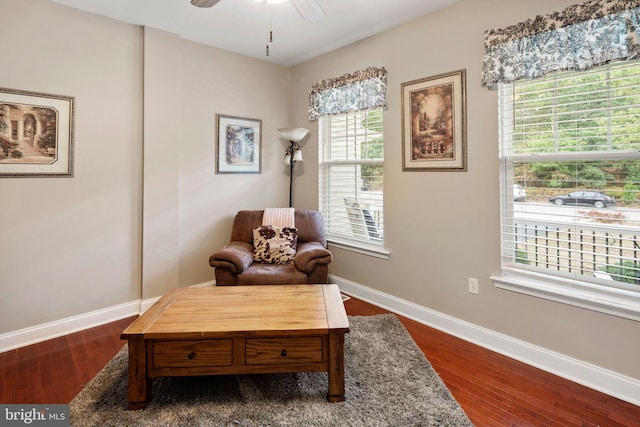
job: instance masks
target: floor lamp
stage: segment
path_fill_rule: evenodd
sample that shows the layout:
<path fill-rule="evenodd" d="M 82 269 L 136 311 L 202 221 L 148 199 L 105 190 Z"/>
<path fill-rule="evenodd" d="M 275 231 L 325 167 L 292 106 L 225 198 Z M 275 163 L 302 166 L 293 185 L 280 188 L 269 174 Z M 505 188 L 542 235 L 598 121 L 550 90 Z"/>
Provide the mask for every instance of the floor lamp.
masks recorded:
<path fill-rule="evenodd" d="M 292 202 L 294 168 L 295 162 L 301 162 L 303 161 L 301 149 L 299 142 L 305 138 L 308 134 L 310 130 L 303 128 L 280 128 L 278 130 L 283 138 L 289 141 L 289 145 L 285 151 L 284 162 L 285 165 L 289 166 L 290 172 L 289 207 L 293 207 Z"/>

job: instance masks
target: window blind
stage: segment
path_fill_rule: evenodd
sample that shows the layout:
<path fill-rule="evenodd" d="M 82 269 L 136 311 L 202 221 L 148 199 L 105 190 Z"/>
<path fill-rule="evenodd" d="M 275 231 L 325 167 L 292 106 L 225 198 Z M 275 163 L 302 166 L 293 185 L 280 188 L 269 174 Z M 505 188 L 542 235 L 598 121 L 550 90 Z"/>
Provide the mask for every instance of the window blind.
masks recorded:
<path fill-rule="evenodd" d="M 536 79 L 499 84 L 500 153 L 502 173 L 501 182 L 502 265 L 527 272 L 557 276 L 591 283 L 636 291 L 640 291 L 640 61 L 611 64 L 582 72 L 563 72 Z"/>
<path fill-rule="evenodd" d="M 384 224 L 383 197 L 383 164 L 384 160 L 383 121 L 383 108 L 365 110 L 321 117 L 319 123 L 320 134 L 319 161 L 319 203 L 324 216 L 327 235 L 329 240 L 381 246 L 383 242 Z"/>

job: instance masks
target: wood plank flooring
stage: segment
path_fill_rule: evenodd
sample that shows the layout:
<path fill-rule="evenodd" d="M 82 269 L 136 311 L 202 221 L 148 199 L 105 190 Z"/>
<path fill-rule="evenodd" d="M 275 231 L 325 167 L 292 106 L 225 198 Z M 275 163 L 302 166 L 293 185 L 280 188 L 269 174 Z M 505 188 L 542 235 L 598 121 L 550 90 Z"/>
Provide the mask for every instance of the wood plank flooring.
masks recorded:
<path fill-rule="evenodd" d="M 612 426 L 640 426 L 640 408 L 479 347 L 416 322 L 398 316 L 471 420 L 477 426 Z M 131 318 L 0 354 L 0 403 L 48 403 L 68 403 L 106 364 L 126 343 L 119 339 L 120 332 L 135 319 Z M 371 315 L 387 313 L 387 311 L 352 297 L 344 303 L 349 315 Z"/>

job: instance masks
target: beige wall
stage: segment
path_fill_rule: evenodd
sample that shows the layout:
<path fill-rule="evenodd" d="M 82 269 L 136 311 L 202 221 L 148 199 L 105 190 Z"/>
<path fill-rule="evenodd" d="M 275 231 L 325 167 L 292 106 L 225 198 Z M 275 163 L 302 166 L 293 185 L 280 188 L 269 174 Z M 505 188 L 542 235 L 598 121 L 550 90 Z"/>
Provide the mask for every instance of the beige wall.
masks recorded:
<path fill-rule="evenodd" d="M 237 210 L 287 205 L 288 185 L 286 170 L 281 161 L 286 143 L 278 137 L 277 127 L 289 126 L 290 72 L 288 68 L 190 42 L 169 33 L 122 23 L 42 0 L 3 0 L 0 4 L 0 87 L 62 94 L 76 97 L 75 154 L 75 176 L 71 178 L 0 178 L 0 335 L 133 301 L 155 297 L 176 286 L 187 286 L 213 280 L 213 271 L 208 264 L 208 256 L 228 242 L 232 218 Z M 215 175 L 215 113 L 262 119 L 262 174 Z"/>
<path fill-rule="evenodd" d="M 312 130 L 296 180 L 295 205 L 301 208 L 317 208 L 317 123 L 306 120 L 307 90 L 317 81 L 369 66 L 386 66 L 389 75 L 388 108 L 385 114 L 385 238 L 392 259 L 382 260 L 334 248 L 332 274 L 504 334 L 640 379 L 640 365 L 637 361 L 639 323 L 493 288 L 488 276 L 499 272 L 498 178 L 496 94 L 480 88 L 483 30 L 503 26 L 570 5 L 574 0 L 465 0 L 447 9 L 289 69 L 180 39 L 175 35 L 125 24 L 40 0 L 3 0 L 0 4 L 0 72 L 1 86 L 76 96 L 75 171 L 75 178 L 0 179 L 0 334 L 160 294 L 172 286 L 186 286 L 213 280 L 207 256 L 227 242 L 232 218 L 236 210 L 287 205 L 288 172 L 281 162 L 285 146 L 275 130 L 282 126 L 309 126 Z M 400 84 L 404 82 L 462 68 L 467 70 L 468 172 L 401 172 Z M 262 174 L 215 175 L 215 113 L 263 119 Z M 480 278 L 480 296 L 466 291 L 467 276 Z"/>
<path fill-rule="evenodd" d="M 177 262 L 179 255 L 179 168 L 181 133 L 181 68 L 180 55 L 181 39 L 177 35 L 148 28 L 144 28 L 144 115 L 143 204 L 143 228 L 142 263 L 143 269 L 141 298 L 146 299 L 158 296 L 178 284 L 179 266 Z"/>
<path fill-rule="evenodd" d="M 209 256 L 229 242 L 233 217 L 238 210 L 288 206 L 288 170 L 282 161 L 287 142 L 279 137 L 278 128 L 291 125 L 289 116 L 291 84 L 289 68 L 204 46 L 183 40 L 181 61 L 183 69 L 182 84 L 182 102 L 183 132 L 180 141 L 180 175 L 179 179 L 180 235 L 179 282 L 184 285 L 191 285 L 213 279 L 213 271 L 208 262 Z M 215 163 L 216 113 L 262 120 L 262 172 L 258 174 L 215 174 Z"/>
<path fill-rule="evenodd" d="M 392 254 L 388 261 L 335 248 L 331 274 L 372 288 L 475 324 L 635 378 L 640 378 L 640 365 L 636 357 L 639 349 L 640 323 L 498 289 L 493 286 L 489 277 L 500 271 L 497 95 L 480 87 L 484 30 L 508 25 L 573 4 L 575 0 L 463 0 L 453 6 L 400 27 L 293 67 L 293 87 L 292 110 L 294 124 L 314 129 L 307 146 L 317 147 L 317 124 L 306 119 L 307 92 L 312 83 L 369 66 L 385 66 L 388 72 L 388 107 L 384 115 L 385 137 L 385 244 Z M 400 88 L 401 83 L 463 68 L 467 71 L 467 112 L 468 172 L 402 172 Z M 308 148 L 305 152 L 305 174 L 297 182 L 310 190 L 301 195 L 303 206 L 316 206 L 317 157 L 312 159 Z M 472 295 L 467 292 L 467 277 L 480 279 L 480 295 Z"/>
<path fill-rule="evenodd" d="M 3 0 L 0 5 L 0 87 L 75 96 L 75 176 L 71 178 L 0 178 L 0 334 L 131 301 L 139 297 L 141 199 L 142 121 L 142 33 L 139 28 L 61 7 L 44 0 Z"/>

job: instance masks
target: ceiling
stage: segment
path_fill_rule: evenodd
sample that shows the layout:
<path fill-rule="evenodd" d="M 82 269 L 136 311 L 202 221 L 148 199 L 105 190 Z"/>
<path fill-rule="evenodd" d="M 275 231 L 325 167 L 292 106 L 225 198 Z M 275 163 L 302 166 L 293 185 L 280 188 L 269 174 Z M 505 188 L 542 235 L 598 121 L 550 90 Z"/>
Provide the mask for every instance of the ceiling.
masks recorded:
<path fill-rule="evenodd" d="M 253 0 L 222 0 L 212 8 L 200 8 L 192 6 L 189 0 L 50 0 L 54 2 L 133 24 L 147 26 L 177 34 L 183 38 L 237 53 L 288 66 L 296 64 L 402 24 L 452 4 L 460 0 L 317 0 L 327 16 L 315 22 L 304 21 L 289 2 L 270 4 Z M 270 56 L 266 56 L 269 29 L 273 30 L 273 40 L 269 49 Z"/>

